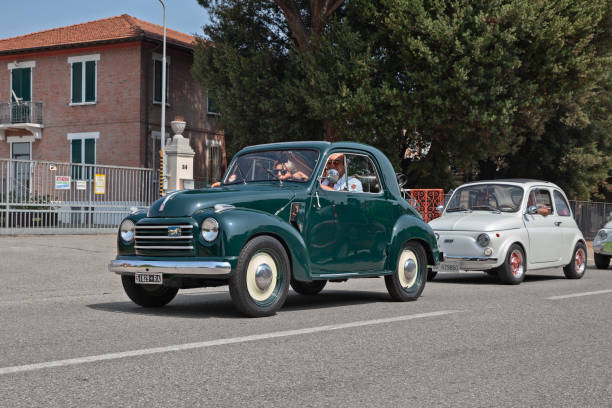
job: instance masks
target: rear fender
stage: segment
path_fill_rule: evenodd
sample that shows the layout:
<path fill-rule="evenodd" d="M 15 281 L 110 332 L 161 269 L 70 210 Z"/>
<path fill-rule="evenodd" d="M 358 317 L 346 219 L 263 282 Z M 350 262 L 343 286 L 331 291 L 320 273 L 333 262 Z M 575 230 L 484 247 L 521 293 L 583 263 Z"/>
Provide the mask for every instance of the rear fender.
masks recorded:
<path fill-rule="evenodd" d="M 416 241 L 422 245 L 427 255 L 429 265 L 437 264 L 440 260 L 440 255 L 434 233 L 430 226 L 422 220 L 414 216 L 405 214 L 399 218 L 393 228 L 392 235 L 388 249 L 388 255 L 385 269 L 393 271 L 398 260 L 400 251 L 406 242 L 411 241 Z"/>

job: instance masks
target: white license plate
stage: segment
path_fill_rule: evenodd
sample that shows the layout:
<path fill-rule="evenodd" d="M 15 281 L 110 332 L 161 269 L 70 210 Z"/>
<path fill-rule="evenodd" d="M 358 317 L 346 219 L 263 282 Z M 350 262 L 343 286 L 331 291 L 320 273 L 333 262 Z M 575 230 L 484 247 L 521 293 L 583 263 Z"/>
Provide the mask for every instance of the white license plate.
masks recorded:
<path fill-rule="evenodd" d="M 163 282 L 162 273 L 160 272 L 158 273 L 136 273 L 135 276 L 135 283 L 140 284 L 152 284 L 161 285 Z"/>
<path fill-rule="evenodd" d="M 454 262 L 441 262 L 439 265 L 438 270 L 442 272 L 458 272 L 460 271 L 459 264 L 460 263 Z"/>

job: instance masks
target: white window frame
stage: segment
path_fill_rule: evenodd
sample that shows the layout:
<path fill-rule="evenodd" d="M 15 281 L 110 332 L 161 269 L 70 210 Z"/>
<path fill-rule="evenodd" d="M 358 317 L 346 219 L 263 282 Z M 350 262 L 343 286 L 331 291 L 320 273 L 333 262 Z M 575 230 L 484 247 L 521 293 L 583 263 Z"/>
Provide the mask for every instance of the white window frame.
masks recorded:
<path fill-rule="evenodd" d="M 100 59 L 100 54 L 91 54 L 89 55 L 75 56 L 67 58 L 67 62 L 70 66 L 70 85 L 69 106 L 93 105 L 97 103 L 98 91 L 97 85 L 98 83 L 98 62 Z M 73 74 L 72 63 L 82 63 L 82 102 L 76 103 L 72 102 L 73 89 Z M 85 102 L 86 88 L 85 62 L 95 61 L 95 65 L 94 96 L 94 101 Z"/>
<path fill-rule="evenodd" d="M 24 61 L 20 62 L 14 61 L 16 62 L 8 63 L 7 66 L 8 70 L 11 71 L 9 74 L 9 101 L 13 101 L 12 89 L 12 70 L 15 69 L 27 68 L 31 68 L 30 73 L 30 94 L 31 92 L 30 98 L 32 102 L 34 100 L 33 73 L 34 69 L 36 66 L 36 61 L 32 60 L 30 61 Z"/>
<path fill-rule="evenodd" d="M 155 87 L 156 83 L 155 70 L 155 61 L 158 61 L 163 64 L 163 59 L 163 55 L 156 53 L 152 53 L 153 66 L 152 67 L 152 76 L 153 80 L 152 87 L 152 104 L 161 106 L 161 100 L 156 102 L 155 97 Z M 169 87 L 170 80 L 169 82 L 170 75 L 169 74 L 170 70 L 171 60 L 170 56 L 166 55 L 166 88 L 166 106 L 170 106 L 169 100 L 168 98 L 170 85 Z M 162 69 L 164 68 L 162 64 Z"/>
<path fill-rule="evenodd" d="M 95 139 L 96 141 L 94 148 L 94 163 L 92 164 L 97 164 L 97 140 L 99 139 L 100 133 L 98 132 L 85 132 L 81 133 L 68 133 L 67 138 L 70 142 L 70 164 L 84 164 L 85 154 L 85 145 L 84 140 L 89 139 Z M 81 163 L 72 163 L 72 140 L 82 140 L 81 147 L 81 156 L 82 160 Z"/>

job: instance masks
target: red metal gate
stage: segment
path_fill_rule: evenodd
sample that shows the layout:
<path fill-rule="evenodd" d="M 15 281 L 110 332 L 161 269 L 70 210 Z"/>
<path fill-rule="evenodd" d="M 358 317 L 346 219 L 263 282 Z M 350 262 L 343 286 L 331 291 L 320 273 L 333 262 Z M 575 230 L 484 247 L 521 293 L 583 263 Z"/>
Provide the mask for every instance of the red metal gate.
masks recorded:
<path fill-rule="evenodd" d="M 441 214 L 436 209 L 437 206 L 444 204 L 444 189 L 404 189 L 401 191 L 405 194 L 405 198 L 409 200 L 412 199 L 416 200 L 417 205 L 415 206 L 426 222 L 439 217 Z"/>

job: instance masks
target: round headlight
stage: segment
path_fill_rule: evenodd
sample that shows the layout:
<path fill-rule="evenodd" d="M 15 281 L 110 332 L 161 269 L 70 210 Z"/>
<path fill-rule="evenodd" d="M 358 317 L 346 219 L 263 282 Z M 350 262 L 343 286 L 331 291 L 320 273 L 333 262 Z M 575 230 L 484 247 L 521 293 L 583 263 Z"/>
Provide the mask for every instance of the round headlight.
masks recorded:
<path fill-rule="evenodd" d="M 219 225 L 216 219 L 212 218 L 207 218 L 202 222 L 201 234 L 204 239 L 210 242 L 216 239 L 218 235 L 219 229 Z"/>
<path fill-rule="evenodd" d="M 608 235 L 606 231 L 604 230 L 600 230 L 598 234 L 599 239 L 603 241 L 607 239 L 608 237 Z"/>
<path fill-rule="evenodd" d="M 128 243 L 134 240 L 135 226 L 134 222 L 128 219 L 126 219 L 121 223 L 120 228 L 120 235 L 123 241 L 128 242 Z"/>
<path fill-rule="evenodd" d="M 490 238 L 488 234 L 484 233 L 482 234 L 481 234 L 477 237 L 477 241 L 480 246 L 485 247 L 490 243 Z"/>

